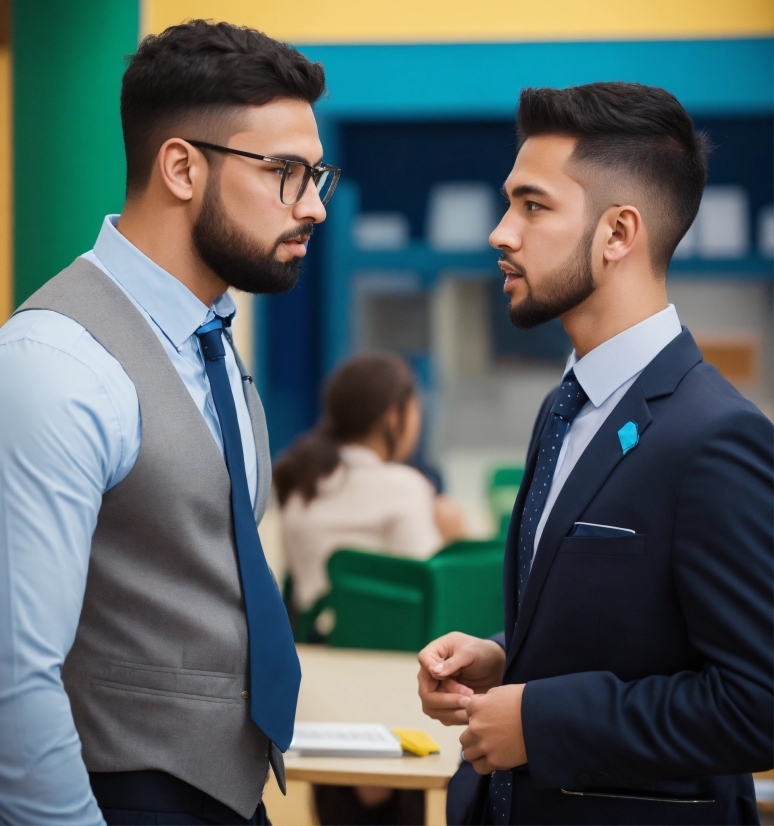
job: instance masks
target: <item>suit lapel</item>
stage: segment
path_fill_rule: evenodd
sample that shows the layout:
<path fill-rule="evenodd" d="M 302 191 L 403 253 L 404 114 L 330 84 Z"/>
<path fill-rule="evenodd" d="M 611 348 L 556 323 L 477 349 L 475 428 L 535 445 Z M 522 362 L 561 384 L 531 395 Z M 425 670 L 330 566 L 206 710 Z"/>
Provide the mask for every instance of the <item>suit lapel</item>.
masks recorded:
<path fill-rule="evenodd" d="M 646 368 L 601 426 L 571 472 L 554 505 L 544 528 L 527 585 L 522 605 L 515 622 L 513 636 L 508 645 L 505 672 L 510 667 L 525 637 L 536 608 L 540 594 L 560 544 L 620 461 L 625 459 L 618 436 L 618 430 L 629 421 L 637 422 L 640 438 L 652 421 L 648 400 L 671 394 L 688 371 L 703 358 L 688 329 L 683 328 L 683 332 L 660 352 Z M 509 556 L 515 556 L 516 538 L 513 523 L 508 539 Z M 507 591 L 513 589 L 506 582 L 506 606 L 514 615 L 513 604 L 515 597 Z M 521 508 L 527 492 L 520 490 Z M 531 453 L 536 454 L 536 444 Z M 506 608 L 506 619 L 510 613 Z"/>
<path fill-rule="evenodd" d="M 539 412 L 525 463 L 525 472 L 514 505 L 506 539 L 503 575 L 504 597 L 504 611 L 506 651 L 510 645 L 516 620 L 517 601 L 514 597 L 512 585 L 515 581 L 519 530 L 527 493 L 531 484 L 537 461 L 541 436 L 558 388 L 556 392 L 550 393 Z"/>
<path fill-rule="evenodd" d="M 533 563 L 508 655 L 507 668 L 511 663 L 526 633 L 538 602 L 538 598 L 561 542 L 569 533 L 574 523 L 587 507 L 617 465 L 624 458 L 617 431 L 630 420 L 636 422 L 641 438 L 652 419 L 650 412 L 639 385 L 635 383 L 604 422 L 574 467 L 555 502 L 544 528 Z"/>

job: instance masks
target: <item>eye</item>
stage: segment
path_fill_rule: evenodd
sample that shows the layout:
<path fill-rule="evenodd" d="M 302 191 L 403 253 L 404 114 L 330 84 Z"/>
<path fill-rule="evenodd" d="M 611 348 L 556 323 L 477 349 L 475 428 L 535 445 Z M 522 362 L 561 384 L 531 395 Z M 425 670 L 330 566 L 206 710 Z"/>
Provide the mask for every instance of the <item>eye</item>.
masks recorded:
<path fill-rule="evenodd" d="M 534 212 L 543 209 L 543 206 L 533 201 L 525 201 L 525 207 L 527 212 Z"/>

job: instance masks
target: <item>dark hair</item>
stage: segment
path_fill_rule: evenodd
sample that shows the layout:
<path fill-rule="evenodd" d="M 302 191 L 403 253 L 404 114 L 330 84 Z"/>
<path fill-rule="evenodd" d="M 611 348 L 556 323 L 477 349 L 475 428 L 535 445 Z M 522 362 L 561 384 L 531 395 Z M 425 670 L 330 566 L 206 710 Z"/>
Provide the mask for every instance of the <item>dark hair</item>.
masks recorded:
<path fill-rule="evenodd" d="M 674 250 L 694 220 L 699 208 L 707 175 L 708 142 L 704 134 L 695 132 L 693 121 L 675 96 L 663 89 L 634 83 L 606 82 L 566 88 L 525 88 L 520 95 L 517 128 L 520 148 L 529 137 L 548 134 L 566 135 L 578 139 L 571 161 L 612 172 L 617 178 L 625 177 L 643 189 L 648 206 L 643 210 L 651 242 L 651 257 L 654 269 L 665 272 Z"/>
<path fill-rule="evenodd" d="M 313 103 L 322 95 L 325 87 L 324 69 L 320 63 L 312 63 L 298 51 L 253 29 L 203 20 L 193 20 L 169 28 L 160 34 L 145 37 L 132 57 L 122 80 L 121 114 L 127 165 L 127 194 L 139 190 L 147 185 L 158 148 L 189 118 L 197 117 L 204 121 L 215 120 L 222 131 L 225 124 L 236 123 L 232 110 L 238 107 L 264 105 L 278 98 L 297 99 Z M 215 133 L 196 137 L 216 142 L 230 136 Z"/>
<path fill-rule="evenodd" d="M 298 491 L 307 503 L 316 496 L 318 481 L 331 474 L 340 463 L 339 446 L 362 438 L 371 433 L 383 415 L 392 407 L 397 405 L 400 416 L 400 428 L 404 426 L 407 403 L 416 391 L 414 379 L 410 368 L 400 357 L 384 354 L 374 354 L 357 357 L 346 363 L 334 373 L 327 384 L 324 395 L 324 415 L 315 430 L 296 441 L 279 460 L 274 469 L 274 482 L 281 506 L 285 504 L 293 492 Z M 394 433 L 384 432 L 391 454 L 396 448 Z"/>

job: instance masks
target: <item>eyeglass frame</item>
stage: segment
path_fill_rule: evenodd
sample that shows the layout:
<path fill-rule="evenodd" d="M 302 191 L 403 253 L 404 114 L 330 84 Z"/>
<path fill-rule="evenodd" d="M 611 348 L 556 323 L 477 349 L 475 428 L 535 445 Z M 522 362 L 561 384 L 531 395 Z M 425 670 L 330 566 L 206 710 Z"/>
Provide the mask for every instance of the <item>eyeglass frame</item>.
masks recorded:
<path fill-rule="evenodd" d="M 258 154 L 197 140 L 186 139 L 191 145 L 201 149 L 206 149 L 273 163 L 284 165 L 280 186 L 280 199 L 284 206 L 292 206 L 299 202 L 303 197 L 310 179 L 314 180 L 316 188 L 317 183 L 323 172 L 333 172 L 333 179 L 325 196 L 321 201 L 324 206 L 329 202 L 337 186 L 341 173 L 340 168 L 326 164 L 320 164 L 313 166 L 303 161 Z M 290 164 L 298 164 L 305 168 L 304 179 L 299 187 L 298 194 L 295 201 L 288 203 L 284 201 L 284 190 Z"/>

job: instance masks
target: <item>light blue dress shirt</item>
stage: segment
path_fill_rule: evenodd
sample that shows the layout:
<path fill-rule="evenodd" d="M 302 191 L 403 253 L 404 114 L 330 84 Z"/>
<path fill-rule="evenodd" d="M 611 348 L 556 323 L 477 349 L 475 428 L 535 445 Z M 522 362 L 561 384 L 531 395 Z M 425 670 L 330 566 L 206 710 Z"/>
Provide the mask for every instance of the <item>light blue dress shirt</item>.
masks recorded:
<path fill-rule="evenodd" d="M 84 593 L 91 543 L 103 494 L 126 477 L 136 461 L 141 442 L 141 420 L 136 388 L 116 360 L 75 321 L 50 311 L 27 311 L 11 318 L 0 330 L 0 689 L 0 823 L 101 825 L 102 817 L 92 794 L 68 700 L 61 679 L 61 667 L 75 636 Z M 235 312 L 234 301 L 224 293 L 208 309 L 182 283 L 152 262 L 114 228 L 118 216 L 107 216 L 93 250 L 83 256 L 102 269 L 125 292 L 154 330 L 223 453 L 221 434 L 195 330 L 217 314 L 225 317 Z M 226 348 L 226 361 L 242 435 L 250 495 L 255 502 L 257 482 L 256 452 L 239 370 L 231 348 Z"/>
<path fill-rule="evenodd" d="M 570 356 L 563 375 L 574 369 L 577 380 L 589 398 L 572 423 L 563 441 L 546 503 L 535 534 L 533 557 L 537 550 L 547 519 L 566 481 L 582 454 L 604 422 L 645 368 L 681 331 L 681 326 L 675 307 L 670 304 L 667 308 L 620 333 L 597 347 L 578 360 L 575 350 Z"/>

